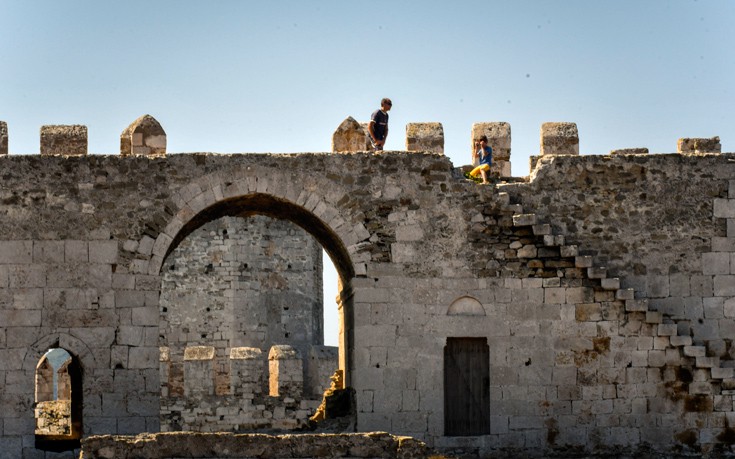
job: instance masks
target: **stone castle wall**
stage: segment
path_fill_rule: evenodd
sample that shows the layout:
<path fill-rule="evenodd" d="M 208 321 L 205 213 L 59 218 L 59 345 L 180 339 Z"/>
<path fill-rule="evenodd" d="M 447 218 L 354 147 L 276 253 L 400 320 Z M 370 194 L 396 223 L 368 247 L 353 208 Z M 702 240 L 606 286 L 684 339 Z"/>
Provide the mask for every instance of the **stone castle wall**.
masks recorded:
<path fill-rule="evenodd" d="M 432 447 L 493 452 L 585 453 L 658 451 L 706 454 L 731 451 L 735 382 L 730 355 L 735 291 L 735 163 L 733 154 L 682 155 L 542 156 L 529 182 L 484 187 L 465 181 L 443 155 L 413 153 L 280 155 L 178 155 L 160 158 L 2 156 L 3 186 L 0 192 L 0 382 L 0 451 L 36 453 L 33 444 L 34 367 L 49 346 L 63 347 L 78 359 L 83 371 L 85 435 L 159 432 L 161 383 L 159 338 L 161 275 L 177 247 L 201 225 L 244 210 L 290 220 L 308 229 L 329 253 L 341 276 L 344 339 L 340 365 L 356 395 L 358 431 L 382 430 L 423 439 Z M 484 338 L 489 348 L 489 433 L 468 437 L 446 436 L 444 350 L 449 338 Z"/>

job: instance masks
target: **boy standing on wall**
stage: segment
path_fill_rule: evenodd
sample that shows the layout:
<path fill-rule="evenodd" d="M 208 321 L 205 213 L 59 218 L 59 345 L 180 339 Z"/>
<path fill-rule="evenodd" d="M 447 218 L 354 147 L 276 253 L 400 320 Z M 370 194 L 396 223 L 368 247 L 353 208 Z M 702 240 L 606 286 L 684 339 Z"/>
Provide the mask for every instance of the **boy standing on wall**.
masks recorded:
<path fill-rule="evenodd" d="M 469 175 L 474 178 L 478 175 L 482 175 L 482 184 L 488 184 L 487 175 L 492 163 L 492 148 L 487 145 L 488 140 L 486 135 L 483 135 L 474 141 L 476 150 L 473 153 L 473 164 L 477 159 L 479 165 L 472 170 Z"/>
<path fill-rule="evenodd" d="M 387 112 L 391 109 L 392 105 L 391 99 L 386 98 L 381 99 L 381 108 L 372 113 L 368 127 L 370 138 L 373 145 L 377 151 L 383 150 L 384 145 L 387 138 L 388 130 L 388 121 L 389 117 Z"/>

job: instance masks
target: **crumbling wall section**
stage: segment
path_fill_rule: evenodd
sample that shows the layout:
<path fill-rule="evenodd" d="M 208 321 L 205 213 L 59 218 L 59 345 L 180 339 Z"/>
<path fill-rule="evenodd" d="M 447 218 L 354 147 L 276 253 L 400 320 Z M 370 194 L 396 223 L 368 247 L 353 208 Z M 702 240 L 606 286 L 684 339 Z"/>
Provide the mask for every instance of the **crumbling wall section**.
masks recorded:
<path fill-rule="evenodd" d="M 412 438 L 395 436 L 385 433 L 322 435 L 309 434 L 276 436 L 261 434 L 207 434 L 182 432 L 178 433 L 146 434 L 133 437 L 96 436 L 84 440 L 83 451 L 84 459 L 108 459 L 133 456 L 150 459 L 162 459 L 168 457 L 209 458 L 236 458 L 247 457 L 258 458 L 265 457 L 277 459 L 296 458 L 331 458 L 340 457 L 363 458 L 391 458 L 416 459 L 429 457 L 430 453 L 425 444 Z"/>

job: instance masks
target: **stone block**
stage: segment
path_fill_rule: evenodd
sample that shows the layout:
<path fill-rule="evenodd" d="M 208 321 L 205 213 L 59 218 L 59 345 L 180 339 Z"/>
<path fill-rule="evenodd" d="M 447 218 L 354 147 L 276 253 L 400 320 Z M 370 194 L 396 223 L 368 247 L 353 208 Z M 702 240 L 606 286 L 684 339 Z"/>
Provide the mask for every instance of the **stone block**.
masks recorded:
<path fill-rule="evenodd" d="M 131 324 L 137 326 L 153 326 L 158 325 L 159 319 L 159 312 L 158 308 L 150 306 L 143 307 L 136 307 L 132 308 L 132 317 Z"/>
<path fill-rule="evenodd" d="M 66 263 L 80 262 L 85 263 L 89 261 L 88 248 L 88 242 L 84 241 L 66 240 L 64 243 L 64 259 Z"/>
<path fill-rule="evenodd" d="M 648 277 L 648 298 L 665 298 L 669 296 L 669 276 L 665 275 L 661 276 L 654 275 Z"/>
<path fill-rule="evenodd" d="M 702 254 L 702 273 L 706 275 L 730 274 L 730 253 L 724 252 L 710 252 Z"/>
<path fill-rule="evenodd" d="M 561 246 L 560 249 L 560 256 L 565 258 L 576 257 L 578 256 L 578 246 L 574 245 L 570 245 L 568 246 Z"/>
<path fill-rule="evenodd" d="M 300 398 L 303 393 L 303 361 L 298 350 L 290 345 L 275 345 L 271 347 L 268 355 L 269 365 L 269 395 L 279 397 L 289 397 Z"/>
<path fill-rule="evenodd" d="M 689 393 L 692 395 L 712 395 L 713 390 L 712 389 L 712 384 L 709 382 L 692 382 L 689 386 Z"/>
<path fill-rule="evenodd" d="M 0 121 L 0 155 L 8 155 L 9 151 L 9 140 L 7 124 L 5 121 Z"/>
<path fill-rule="evenodd" d="M 338 127 L 333 134 L 331 152 L 346 152 L 369 151 L 373 148 L 368 136 L 368 132 L 363 128 L 364 127 L 349 115 Z"/>
<path fill-rule="evenodd" d="M 64 263 L 64 241 L 33 241 L 33 262 L 38 263 Z"/>
<path fill-rule="evenodd" d="M 580 304 L 576 304 L 576 320 L 584 322 L 585 321 L 598 321 L 602 320 L 601 306 L 600 303 L 582 303 Z"/>
<path fill-rule="evenodd" d="M 76 156 L 86 156 L 88 140 L 87 127 L 82 125 L 43 125 L 40 130 L 40 154 L 43 156 L 55 155 Z"/>
<path fill-rule="evenodd" d="M 33 241 L 0 241 L 0 264 L 28 264 L 33 262 Z"/>
<path fill-rule="evenodd" d="M 493 150 L 493 162 L 502 161 L 509 161 L 511 156 L 511 127 L 509 123 L 505 122 L 484 122 L 480 123 L 474 123 L 472 127 L 470 143 L 470 157 L 472 157 L 472 153 L 476 151 L 475 140 L 483 135 L 487 136 L 488 144 Z"/>
<path fill-rule="evenodd" d="M 735 369 L 731 368 L 722 368 L 717 366 L 711 368 L 711 377 L 714 379 L 732 379 L 735 375 Z"/>
<path fill-rule="evenodd" d="M 106 240 L 102 241 L 91 241 L 88 243 L 89 257 L 89 263 L 112 264 L 117 263 L 118 257 L 118 244 L 116 240 Z"/>
<path fill-rule="evenodd" d="M 589 267 L 588 269 L 587 267 L 587 272 L 588 278 L 593 279 L 602 279 L 606 278 L 607 274 L 607 269 L 604 267 Z"/>
<path fill-rule="evenodd" d="M 712 237 L 712 251 L 717 252 L 735 252 L 735 237 Z"/>
<path fill-rule="evenodd" d="M 629 312 L 643 312 L 647 311 L 648 307 L 648 299 L 639 299 L 637 300 L 625 300 L 625 310 Z"/>
<path fill-rule="evenodd" d="M 690 357 L 704 357 L 706 354 L 706 346 L 684 346 L 683 351 L 685 356 Z"/>
<path fill-rule="evenodd" d="M 691 346 L 692 344 L 692 337 L 690 336 L 681 336 L 675 335 L 670 337 L 670 342 L 672 346 Z"/>
<path fill-rule="evenodd" d="M 547 122 L 542 124 L 541 129 L 540 156 L 555 155 L 579 155 L 579 137 L 576 123 L 566 122 Z"/>
<path fill-rule="evenodd" d="M 638 147 L 636 148 L 632 148 L 616 149 L 610 150 L 609 155 L 635 155 L 648 154 L 650 149 L 643 147 Z"/>
<path fill-rule="evenodd" d="M 663 320 L 663 314 L 657 311 L 646 311 L 646 320 L 645 318 L 646 323 L 657 324 L 661 324 Z"/>
<path fill-rule="evenodd" d="M 719 358 L 715 357 L 697 356 L 696 358 L 696 362 L 695 366 L 698 368 L 712 368 L 719 367 Z"/>
<path fill-rule="evenodd" d="M 735 275 L 715 275 L 713 281 L 714 295 L 720 297 L 735 297 Z"/>
<path fill-rule="evenodd" d="M 620 287 L 620 282 L 619 278 L 602 278 L 601 281 L 601 287 L 605 290 L 618 290 Z"/>
<path fill-rule="evenodd" d="M 146 114 L 133 121 L 121 134 L 120 139 L 120 156 L 127 156 L 136 155 L 145 156 L 166 156 L 167 140 L 166 134 L 158 121 L 150 115 Z"/>
<path fill-rule="evenodd" d="M 594 291 L 592 288 L 584 287 L 571 287 L 566 289 L 566 304 L 590 303 L 594 302 Z"/>
<path fill-rule="evenodd" d="M 128 368 L 133 369 L 145 369 L 158 368 L 159 366 L 160 351 L 158 347 L 130 347 L 128 355 Z"/>
<path fill-rule="evenodd" d="M 442 124 L 437 122 L 428 122 L 424 123 L 408 123 L 406 126 L 406 151 L 426 151 L 443 154 L 444 152 L 444 134 Z"/>
<path fill-rule="evenodd" d="M 536 214 L 521 214 L 519 215 L 513 215 L 512 219 L 513 221 L 513 226 L 519 227 L 528 226 L 532 226 L 537 224 L 537 219 Z"/>
<path fill-rule="evenodd" d="M 735 298 L 730 298 L 725 300 L 723 304 L 723 308 L 724 316 L 728 318 L 735 318 Z"/>
<path fill-rule="evenodd" d="M 679 138 L 677 144 L 677 152 L 682 153 L 721 153 L 720 137 L 716 136 L 711 138 Z"/>
<path fill-rule="evenodd" d="M 677 324 L 673 323 L 671 324 L 659 324 L 657 327 L 657 336 L 677 336 Z"/>
<path fill-rule="evenodd" d="M 422 241 L 424 238 L 424 232 L 421 226 L 422 225 L 414 224 L 412 225 L 408 225 L 398 226 L 396 229 L 396 241 Z"/>
<path fill-rule="evenodd" d="M 730 219 L 735 218 L 735 199 L 714 198 L 714 203 L 713 216 L 716 218 L 726 218 Z"/>

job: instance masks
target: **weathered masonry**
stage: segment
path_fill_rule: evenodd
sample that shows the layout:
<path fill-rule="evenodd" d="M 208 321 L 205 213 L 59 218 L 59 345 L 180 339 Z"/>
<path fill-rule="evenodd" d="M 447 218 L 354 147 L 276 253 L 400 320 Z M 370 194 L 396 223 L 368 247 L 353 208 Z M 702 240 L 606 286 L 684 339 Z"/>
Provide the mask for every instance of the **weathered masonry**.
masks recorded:
<path fill-rule="evenodd" d="M 182 262 L 175 262 L 205 227 L 222 239 L 221 219 L 257 215 L 288 221 L 304 229 L 329 253 L 340 275 L 341 342 L 337 364 L 356 396 L 356 429 L 417 437 L 433 448 L 517 452 L 731 453 L 735 435 L 735 154 L 719 152 L 718 140 L 688 139 L 679 153 L 579 156 L 576 126 L 558 122 L 542 128 L 542 151 L 530 177 L 481 186 L 468 182 L 442 153 L 413 152 L 294 154 L 162 154 L 163 133 L 148 119 L 122 132 L 124 156 L 86 155 L 75 148 L 74 155 L 0 155 L 0 457 L 43 457 L 46 451 L 67 449 L 80 435 L 153 433 L 175 427 L 168 415 L 170 382 L 202 381 L 187 393 L 210 406 L 218 399 L 248 403 L 219 406 L 209 418 L 191 404 L 179 411 L 197 430 L 247 431 L 262 419 L 296 419 L 311 407 L 292 395 L 314 390 L 303 354 L 320 345 L 302 310 L 292 311 L 302 324 L 235 320 L 193 325 L 197 339 L 181 339 L 182 328 L 163 323 L 203 305 L 180 302 L 168 287 Z M 478 126 L 498 136 L 510 132 L 509 126 Z M 63 349 L 68 355 L 50 362 L 49 349 Z M 81 145 L 82 129 L 69 127 L 75 145 Z M 172 347 L 184 370 L 171 370 Z M 231 299 L 251 288 L 233 283 Z M 290 329 L 306 338 L 283 341 Z M 235 300 L 224 307 L 239 314 Z M 183 379 L 172 378 L 170 371 L 183 371 Z M 64 127 L 43 130 L 53 136 Z M 181 438 L 172 434 L 151 441 Z M 56 153 L 63 145 L 49 141 Z"/>

